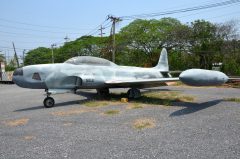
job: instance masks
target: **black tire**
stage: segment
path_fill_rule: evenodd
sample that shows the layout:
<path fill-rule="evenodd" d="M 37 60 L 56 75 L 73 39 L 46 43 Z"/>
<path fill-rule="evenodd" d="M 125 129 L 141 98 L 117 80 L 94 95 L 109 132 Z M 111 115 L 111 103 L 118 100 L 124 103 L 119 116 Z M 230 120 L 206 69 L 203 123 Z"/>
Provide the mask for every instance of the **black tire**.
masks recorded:
<path fill-rule="evenodd" d="M 46 97 L 43 102 L 44 106 L 44 107 L 49 108 L 53 107 L 55 103 L 54 99 L 51 97 Z"/>
<path fill-rule="evenodd" d="M 127 95 L 129 99 L 132 99 L 133 98 L 132 91 L 130 88 L 127 92 Z"/>
<path fill-rule="evenodd" d="M 127 94 L 129 99 L 136 99 L 140 97 L 141 97 L 141 93 L 139 89 L 135 88 L 132 88 L 128 90 Z"/>
<path fill-rule="evenodd" d="M 100 96 L 105 97 L 109 96 L 110 93 L 108 88 L 105 88 L 101 89 L 97 89 L 97 94 Z"/>

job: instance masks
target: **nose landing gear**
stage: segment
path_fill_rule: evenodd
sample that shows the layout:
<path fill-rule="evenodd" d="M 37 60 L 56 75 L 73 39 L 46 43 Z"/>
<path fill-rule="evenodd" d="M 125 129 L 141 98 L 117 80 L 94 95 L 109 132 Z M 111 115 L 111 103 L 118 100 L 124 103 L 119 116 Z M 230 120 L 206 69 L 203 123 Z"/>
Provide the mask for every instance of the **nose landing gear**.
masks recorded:
<path fill-rule="evenodd" d="M 49 108 L 53 107 L 55 103 L 54 99 L 51 97 L 50 98 L 51 93 L 49 93 L 46 89 L 47 94 L 46 92 L 47 96 L 44 100 L 43 102 L 44 106 L 44 107 Z"/>
<path fill-rule="evenodd" d="M 55 102 L 53 98 L 51 97 L 46 97 L 43 102 L 45 107 L 48 108 L 50 108 L 54 106 Z"/>

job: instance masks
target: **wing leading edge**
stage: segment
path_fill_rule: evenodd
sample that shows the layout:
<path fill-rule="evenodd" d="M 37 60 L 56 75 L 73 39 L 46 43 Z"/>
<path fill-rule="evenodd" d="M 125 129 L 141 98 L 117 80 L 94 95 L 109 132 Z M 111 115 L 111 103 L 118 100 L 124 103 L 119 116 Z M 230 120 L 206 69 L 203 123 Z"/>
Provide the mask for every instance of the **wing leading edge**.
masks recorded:
<path fill-rule="evenodd" d="M 137 87 L 142 88 L 152 86 L 154 86 L 152 87 L 157 86 L 163 84 L 165 84 L 165 82 L 170 82 L 179 81 L 179 78 L 160 78 L 158 79 L 145 79 L 129 80 L 110 80 L 105 82 L 106 85 L 110 87 Z"/>

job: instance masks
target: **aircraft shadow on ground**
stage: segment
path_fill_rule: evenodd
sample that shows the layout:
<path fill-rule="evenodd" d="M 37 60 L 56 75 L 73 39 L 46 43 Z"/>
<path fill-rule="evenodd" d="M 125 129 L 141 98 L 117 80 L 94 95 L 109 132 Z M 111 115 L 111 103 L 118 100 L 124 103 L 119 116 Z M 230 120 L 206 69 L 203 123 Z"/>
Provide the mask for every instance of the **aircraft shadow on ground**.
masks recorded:
<path fill-rule="evenodd" d="M 162 89 L 160 88 L 156 89 L 147 88 L 143 89 L 140 90 L 144 90 L 140 92 L 159 92 L 163 91 L 174 92 L 180 92 L 180 90 L 166 89 L 167 88 Z"/>
<path fill-rule="evenodd" d="M 173 105 L 175 106 L 184 107 L 183 109 L 176 111 L 170 114 L 169 116 L 172 117 L 180 116 L 189 114 L 205 109 L 218 104 L 224 100 L 218 99 L 216 100 L 214 100 L 201 103 L 185 102 L 178 102 Z"/>
<path fill-rule="evenodd" d="M 157 106 L 158 105 L 174 106 L 185 107 L 182 109 L 174 112 L 170 114 L 170 117 L 172 117 L 184 115 L 193 113 L 207 108 L 216 105 L 222 101 L 223 100 L 214 100 L 206 102 L 201 103 L 189 102 L 179 101 L 175 99 L 163 99 L 161 98 L 144 96 L 143 92 L 143 96 L 137 99 L 130 100 L 129 102 L 141 104 L 145 104 Z M 56 103 L 54 107 L 62 107 L 77 104 L 83 104 L 88 101 L 90 100 L 94 100 L 99 101 L 103 100 L 120 101 L 120 99 L 126 97 L 127 99 L 127 94 L 125 93 L 117 93 L 119 94 L 111 93 L 108 97 L 104 97 L 98 96 L 96 92 L 89 92 L 79 91 L 75 94 L 85 97 L 85 99 L 79 100 L 69 101 L 60 103 Z M 30 111 L 34 110 L 45 109 L 43 105 L 39 106 L 36 106 L 28 108 L 20 109 L 13 111 L 15 112 Z M 145 90 L 145 92 L 156 92 L 160 90 L 158 90 Z M 165 89 L 163 90 L 160 91 L 169 91 Z"/>
<path fill-rule="evenodd" d="M 100 96 L 99 98 L 96 92 L 78 91 L 77 91 L 76 94 L 87 98 L 88 99 L 102 99 Z M 181 92 L 178 90 L 162 89 L 140 89 L 143 91 L 141 91 L 143 94 L 147 92 L 167 92 L 165 91 L 170 92 Z M 125 92 L 119 92 L 117 93 L 110 93 L 110 94 L 109 98 L 110 97 L 122 98 L 127 97 L 127 93 Z M 105 99 L 107 99 L 106 97 Z"/>
<path fill-rule="evenodd" d="M 80 104 L 85 102 L 89 100 L 86 99 L 82 99 L 84 100 L 77 100 L 64 102 L 60 103 L 56 103 L 54 107 L 62 107 L 76 104 Z M 36 106 L 28 108 L 19 109 L 14 111 L 15 112 L 31 111 L 36 110 L 43 109 L 47 109 L 42 105 L 40 106 Z"/>
<path fill-rule="evenodd" d="M 91 99 L 95 99 L 96 97 L 96 93 L 90 92 L 78 92 L 75 94 L 80 95 L 84 97 L 86 97 L 86 99 L 78 100 L 64 102 L 58 103 L 55 104 L 54 107 L 61 107 L 77 104 L 83 104 L 85 102 L 90 100 Z M 31 111 L 36 110 L 43 109 L 47 109 L 42 105 L 40 106 L 36 106 L 28 108 L 19 109 L 14 111 L 15 112 Z"/>
<path fill-rule="evenodd" d="M 199 103 L 193 102 L 189 102 L 179 101 L 175 99 L 169 99 L 167 98 L 165 99 L 153 97 L 142 96 L 141 98 L 130 100 L 130 102 L 141 104 L 158 105 L 175 106 L 179 107 L 183 107 L 183 109 L 176 111 L 170 114 L 169 116 L 172 117 L 190 114 L 207 108 L 214 106 L 218 104 L 224 100 L 221 99 L 213 100 L 205 102 Z M 96 95 L 96 93 L 84 92 L 79 92 L 78 94 L 86 97 L 89 99 L 100 100 L 104 99 Z M 123 93 L 119 94 L 109 94 L 111 95 L 106 98 L 109 100 L 114 100 L 119 101 L 121 98 L 126 97 L 127 97 L 127 94 L 126 93 Z M 159 90 L 150 90 L 145 89 L 145 93 L 148 92 L 159 92 Z M 166 89 L 162 90 L 160 91 L 169 91 Z"/>

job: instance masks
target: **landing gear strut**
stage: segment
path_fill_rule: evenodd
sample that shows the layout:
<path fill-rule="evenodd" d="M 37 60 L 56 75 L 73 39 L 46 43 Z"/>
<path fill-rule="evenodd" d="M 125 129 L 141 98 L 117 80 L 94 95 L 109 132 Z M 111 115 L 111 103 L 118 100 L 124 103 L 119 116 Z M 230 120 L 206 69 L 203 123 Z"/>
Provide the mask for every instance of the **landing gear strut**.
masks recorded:
<path fill-rule="evenodd" d="M 141 97 L 141 93 L 139 89 L 135 88 L 130 88 L 132 89 L 129 89 L 127 93 L 128 97 L 128 98 L 133 99 L 135 99 Z"/>
<path fill-rule="evenodd" d="M 97 89 L 97 94 L 101 96 L 105 97 L 109 95 L 109 89 L 107 88 L 100 88 L 102 89 Z"/>
<path fill-rule="evenodd" d="M 46 108 L 50 108 L 54 106 L 55 102 L 53 98 L 49 96 L 52 94 L 50 93 L 46 90 L 47 94 L 47 96 L 44 100 L 43 103 Z"/>

